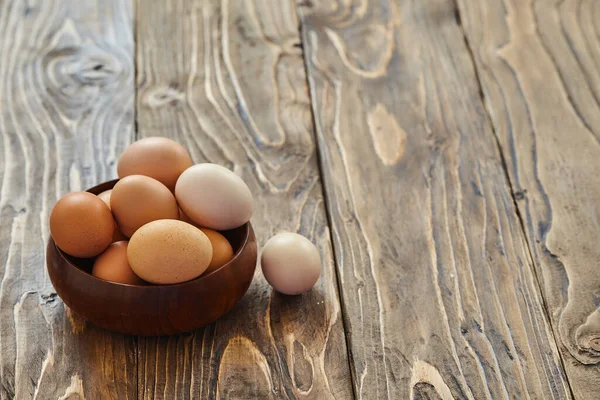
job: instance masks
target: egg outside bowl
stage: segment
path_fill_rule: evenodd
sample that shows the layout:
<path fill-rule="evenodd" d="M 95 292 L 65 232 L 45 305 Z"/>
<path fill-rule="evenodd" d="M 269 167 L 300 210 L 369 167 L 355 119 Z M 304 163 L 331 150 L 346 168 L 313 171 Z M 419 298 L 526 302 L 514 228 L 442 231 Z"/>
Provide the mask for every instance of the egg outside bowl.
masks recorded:
<path fill-rule="evenodd" d="M 116 283 L 103 280 L 90 275 L 94 259 L 80 259 L 69 256 L 59 249 L 51 237 L 48 242 L 46 255 L 48 272 L 53 285 L 57 293 L 68 307 L 93 324 L 109 330 L 123 333 L 148 336 L 170 335 L 194 330 L 214 321 L 227 312 L 243 297 L 252 282 L 257 262 L 257 243 L 251 224 L 248 223 L 240 227 L 223 233 L 231 243 L 235 252 L 232 260 L 215 271 L 187 282 L 169 285 L 155 285 L 141 286 Z M 118 180 L 112 180 L 87 190 L 95 195 L 113 187 Z"/>

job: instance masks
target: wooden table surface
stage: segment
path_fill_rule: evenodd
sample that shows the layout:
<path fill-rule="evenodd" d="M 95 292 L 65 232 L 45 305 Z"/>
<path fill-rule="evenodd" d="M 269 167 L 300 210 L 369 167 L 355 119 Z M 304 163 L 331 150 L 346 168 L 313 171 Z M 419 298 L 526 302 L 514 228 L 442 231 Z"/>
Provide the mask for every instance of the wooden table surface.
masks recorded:
<path fill-rule="evenodd" d="M 0 399 L 288 399 L 600 399 L 600 1 L 594 0 L 213 0 L 0 0 Z M 247 181 L 257 200 L 253 220 L 260 244 L 279 231 L 298 231 L 319 245 L 323 261 L 321 280 L 310 293 L 292 298 L 273 293 L 258 269 L 249 293 L 233 311 L 206 328 L 179 336 L 152 338 L 127 336 L 100 330 L 71 315 L 55 293 L 44 267 L 49 211 L 59 196 L 114 178 L 118 156 L 131 141 L 148 136 L 168 136 L 188 147 L 195 162 L 216 162 L 232 169 Z"/>

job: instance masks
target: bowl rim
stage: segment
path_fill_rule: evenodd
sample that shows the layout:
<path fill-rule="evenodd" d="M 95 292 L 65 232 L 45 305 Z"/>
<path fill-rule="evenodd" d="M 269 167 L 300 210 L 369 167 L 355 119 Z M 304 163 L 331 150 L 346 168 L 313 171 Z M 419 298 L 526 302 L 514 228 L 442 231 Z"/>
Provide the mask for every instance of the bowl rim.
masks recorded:
<path fill-rule="evenodd" d="M 226 268 L 236 261 L 248 244 L 252 230 L 251 222 L 249 221 L 236 229 L 244 228 L 244 234 L 242 242 L 234 254 L 231 260 L 216 269 L 205 275 L 203 274 L 190 280 L 182 282 L 170 284 L 156 284 L 140 285 L 115 282 L 106 280 L 96 277 L 80 268 L 72 262 L 69 258 L 77 258 L 67 254 L 58 247 L 51 235 L 49 235 L 49 239 L 57 252 L 66 263 L 80 274 L 97 281 L 101 284 L 109 284 L 124 287 L 136 288 L 152 290 L 159 290 L 167 288 L 175 288 L 191 284 L 196 284 L 203 279 L 211 277 L 220 271 Z M 119 179 L 109 180 L 86 190 L 88 192 L 97 195 L 91 191 L 107 184 L 116 183 Z"/>

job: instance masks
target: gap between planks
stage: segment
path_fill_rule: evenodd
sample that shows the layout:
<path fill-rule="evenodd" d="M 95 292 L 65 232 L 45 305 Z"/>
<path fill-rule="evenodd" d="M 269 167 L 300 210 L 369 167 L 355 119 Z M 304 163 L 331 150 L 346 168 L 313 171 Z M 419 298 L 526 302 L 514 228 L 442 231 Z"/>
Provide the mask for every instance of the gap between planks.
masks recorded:
<path fill-rule="evenodd" d="M 298 28 L 300 39 L 301 53 L 305 74 L 305 80 L 307 89 L 309 94 L 310 108 L 310 112 L 312 124 L 312 133 L 315 144 L 315 151 L 317 158 L 317 163 L 319 176 L 323 198 L 327 223 L 329 227 L 329 233 L 337 285 L 337 291 L 344 330 L 344 335 L 347 355 L 348 365 L 352 382 L 352 390 L 354 399 L 357 399 L 356 387 L 355 383 L 357 378 L 352 367 L 353 356 L 349 342 L 350 338 L 349 322 L 347 317 L 346 306 L 341 288 L 342 284 L 340 277 L 340 266 L 338 261 L 337 250 L 337 246 L 333 236 L 333 232 L 334 228 L 330 211 L 330 205 L 323 170 L 324 167 L 320 136 L 317 131 L 318 127 L 316 120 L 314 108 L 315 104 L 314 99 L 315 93 L 309 82 L 309 75 L 310 73 L 306 57 L 304 42 L 305 38 L 304 31 L 304 26 L 299 11 L 300 3 L 294 8 L 298 24 Z"/>

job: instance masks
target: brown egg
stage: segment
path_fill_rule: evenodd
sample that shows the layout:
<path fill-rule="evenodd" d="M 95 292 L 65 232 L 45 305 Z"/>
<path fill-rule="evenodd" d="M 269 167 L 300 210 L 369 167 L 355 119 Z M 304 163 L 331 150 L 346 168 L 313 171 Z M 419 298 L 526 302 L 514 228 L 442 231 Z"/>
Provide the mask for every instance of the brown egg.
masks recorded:
<path fill-rule="evenodd" d="M 212 272 L 230 261 L 234 257 L 233 248 L 227 239 L 219 232 L 206 228 L 199 228 L 208 238 L 210 240 L 213 250 L 213 256 L 208 268 L 205 272 L 205 274 Z"/>
<path fill-rule="evenodd" d="M 123 234 L 119 228 L 115 220 L 114 223 L 114 231 L 112 239 L 112 243 L 124 240 L 128 240 L 128 237 Z M 110 203 L 110 199 L 112 191 L 112 189 L 105 191 L 97 195 L 109 208 L 110 209 L 111 208 Z"/>
<path fill-rule="evenodd" d="M 211 261 L 213 252 L 210 240 L 201 230 L 183 221 L 166 219 L 151 222 L 143 226 L 134 233 L 130 240 L 127 252 L 128 259 L 132 269 L 139 276 L 146 281 L 157 284 L 171 284 L 183 282 L 193 279 L 201 275 L 208 267 Z"/>
<path fill-rule="evenodd" d="M 114 222 L 110 210 L 100 198 L 88 192 L 73 192 L 62 197 L 55 205 L 50 215 L 50 231 L 53 238 L 58 247 L 71 256 L 83 258 L 96 256 L 107 248 L 111 241 L 114 230 Z"/>
<path fill-rule="evenodd" d="M 114 223 L 114 230 L 112 238 L 112 243 L 124 240 L 128 240 L 128 237 L 123 234 L 119 228 L 115 220 Z"/>
<path fill-rule="evenodd" d="M 123 152 L 118 162 L 117 169 L 119 178 L 131 175 L 143 175 L 151 177 L 159 181 L 173 191 L 177 180 L 180 174 L 192 165 L 192 161 L 186 149 L 172 140 L 162 137 L 148 137 L 133 143 Z"/>
<path fill-rule="evenodd" d="M 108 207 L 111 208 L 110 203 L 110 199 L 112 191 L 112 189 L 108 190 L 107 190 L 97 195 L 101 200 L 103 200 Z"/>
<path fill-rule="evenodd" d="M 215 164 L 206 163 L 195 165 L 184 171 L 177 182 L 175 193 L 180 207 L 189 218 L 200 226 L 218 230 L 226 230 L 238 227 L 249 221 L 253 211 L 253 202 L 252 195 L 248 187 L 240 177 L 226 168 Z"/>
<path fill-rule="evenodd" d="M 307 291 L 314 286 L 320 276 L 321 266 L 321 262 L 319 252 L 313 243 L 304 237 L 294 233 L 280 233 L 271 238 L 265 245 L 262 251 L 261 260 L 262 271 L 269 284 L 278 292 L 290 295 L 296 295 Z"/>
<path fill-rule="evenodd" d="M 195 225 L 195 224 L 180 208 L 179 211 L 179 219 L 182 221 Z"/>
<path fill-rule="evenodd" d="M 135 231 L 143 225 L 149 222 L 160 219 L 178 219 L 179 213 L 177 203 L 172 193 L 160 182 L 150 177 L 139 175 L 131 175 L 120 180 L 114 187 L 111 196 L 111 200 L 112 212 L 121 231 L 127 236 L 131 237 Z"/>
<path fill-rule="evenodd" d="M 96 277 L 107 281 L 135 285 L 143 285 L 146 283 L 134 273 L 129 264 L 127 257 L 127 253 L 128 241 L 120 241 L 111 244 L 96 260 L 93 267 L 92 275 Z"/>

